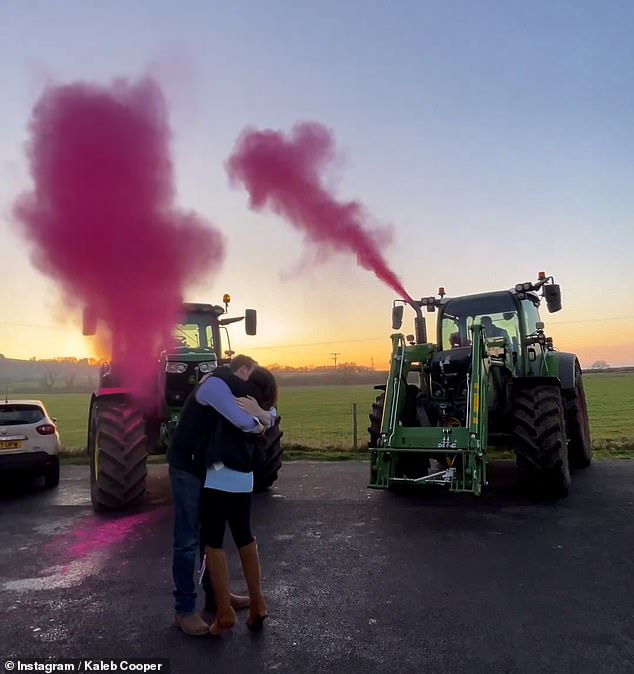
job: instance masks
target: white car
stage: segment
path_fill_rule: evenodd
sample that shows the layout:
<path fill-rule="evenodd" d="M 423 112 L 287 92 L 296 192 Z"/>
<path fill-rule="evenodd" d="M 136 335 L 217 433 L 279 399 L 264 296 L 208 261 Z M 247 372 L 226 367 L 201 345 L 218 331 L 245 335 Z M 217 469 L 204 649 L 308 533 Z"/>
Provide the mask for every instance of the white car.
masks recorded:
<path fill-rule="evenodd" d="M 43 403 L 37 400 L 0 400 L 0 474 L 11 472 L 20 472 L 43 476 L 47 488 L 56 487 L 59 482 L 59 458 L 60 442 L 55 419 L 50 418 Z"/>

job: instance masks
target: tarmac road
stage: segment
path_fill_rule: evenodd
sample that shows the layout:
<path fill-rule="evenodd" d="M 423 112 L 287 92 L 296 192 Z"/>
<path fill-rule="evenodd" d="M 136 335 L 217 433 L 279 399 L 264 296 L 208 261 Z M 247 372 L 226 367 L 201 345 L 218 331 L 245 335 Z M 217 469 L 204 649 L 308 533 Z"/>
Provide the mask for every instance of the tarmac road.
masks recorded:
<path fill-rule="evenodd" d="M 254 530 L 260 542 L 270 617 L 263 634 L 253 637 L 242 624 L 226 639 L 186 637 L 172 626 L 170 544 L 172 511 L 165 465 L 150 465 L 147 505 L 137 512 L 115 517 L 95 516 L 89 502 L 87 466 L 63 466 L 60 487 L 52 492 L 36 486 L 3 485 L 0 498 L 2 541 L 0 552 L 1 657 L 170 658 L 172 673 L 224 672 L 235 674 L 267 672 L 400 673 L 625 673 L 634 671 L 634 461 L 600 462 L 574 477 L 570 497 L 556 504 L 533 504 L 514 493 L 511 464 L 494 465 L 488 490 L 482 498 L 444 494 L 406 496 L 368 490 L 366 463 L 288 463 L 273 491 L 254 498 Z M 244 588 L 232 542 L 230 559 L 236 591 Z"/>

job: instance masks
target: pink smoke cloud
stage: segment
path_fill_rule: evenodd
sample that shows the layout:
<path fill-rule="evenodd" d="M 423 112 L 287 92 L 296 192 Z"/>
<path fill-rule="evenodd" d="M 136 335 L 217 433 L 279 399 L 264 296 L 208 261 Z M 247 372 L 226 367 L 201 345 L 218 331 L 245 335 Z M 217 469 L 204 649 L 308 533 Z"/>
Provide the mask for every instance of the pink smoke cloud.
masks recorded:
<path fill-rule="evenodd" d="M 47 87 L 33 109 L 27 150 L 34 190 L 17 198 L 13 211 L 21 231 L 32 246 L 32 259 L 37 268 L 58 283 L 68 306 L 88 305 L 94 307 L 110 329 L 125 385 L 144 390 L 151 385 L 159 348 L 168 340 L 187 286 L 217 272 L 224 258 L 224 240 L 219 231 L 197 214 L 176 208 L 173 169 L 169 148 L 171 135 L 164 96 L 152 78 L 136 81 L 118 80 L 108 87 L 82 83 Z"/>
<path fill-rule="evenodd" d="M 308 241 L 318 246 L 322 255 L 334 251 L 355 253 L 359 266 L 371 272 L 409 302 L 410 297 L 393 271 L 388 267 L 381 250 L 388 242 L 384 234 L 368 230 L 369 217 L 362 205 L 357 201 L 346 202 L 338 201 L 324 185 L 324 173 L 336 158 L 334 139 L 330 131 L 318 123 L 301 123 L 294 126 L 289 138 L 273 130 L 247 130 L 243 132 L 226 164 L 231 183 L 235 185 L 242 184 L 250 194 L 250 206 L 253 210 L 262 211 L 267 208 L 281 216 L 297 229 L 305 234 Z"/>

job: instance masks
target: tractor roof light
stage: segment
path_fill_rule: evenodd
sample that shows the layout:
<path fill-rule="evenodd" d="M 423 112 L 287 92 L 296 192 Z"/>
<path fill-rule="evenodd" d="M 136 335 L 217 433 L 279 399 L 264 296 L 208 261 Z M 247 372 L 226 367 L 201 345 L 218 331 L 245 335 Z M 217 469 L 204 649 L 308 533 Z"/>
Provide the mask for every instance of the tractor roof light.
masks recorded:
<path fill-rule="evenodd" d="M 538 280 L 540 280 L 541 281 L 546 279 L 546 274 L 544 271 L 540 271 L 538 274 Z"/>
<path fill-rule="evenodd" d="M 222 300 L 224 304 L 228 304 L 231 302 L 231 298 L 230 294 L 226 293 L 223 296 Z"/>
<path fill-rule="evenodd" d="M 438 295 L 442 298 L 445 296 L 446 292 L 444 287 L 439 287 L 438 291 Z"/>

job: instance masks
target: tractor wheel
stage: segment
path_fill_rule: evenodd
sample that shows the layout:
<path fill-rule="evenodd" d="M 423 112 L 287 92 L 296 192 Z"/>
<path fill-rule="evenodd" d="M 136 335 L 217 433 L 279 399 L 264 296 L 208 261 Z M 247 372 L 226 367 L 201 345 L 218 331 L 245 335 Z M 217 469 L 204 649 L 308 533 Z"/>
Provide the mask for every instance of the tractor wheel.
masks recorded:
<path fill-rule="evenodd" d="M 428 456 L 414 453 L 409 454 L 402 453 L 398 456 L 395 474 L 398 477 L 406 477 L 415 479 L 428 474 L 430 462 Z M 369 435 L 369 447 L 376 447 L 380 434 L 385 395 L 385 393 L 381 393 L 372 405 L 372 410 L 369 415 L 370 425 L 368 429 Z M 407 389 L 408 398 L 406 402 L 406 408 L 411 414 L 415 415 L 416 394 L 418 389 L 412 386 Z M 410 425 L 414 425 L 414 418 L 413 416 L 407 420 Z"/>
<path fill-rule="evenodd" d="M 574 389 L 564 391 L 564 402 L 566 415 L 567 433 L 569 441 L 568 447 L 569 459 L 572 468 L 583 469 L 590 465 L 592 458 L 592 448 L 591 437 L 581 370 L 578 364 L 576 364 L 575 379 L 576 383 Z"/>
<path fill-rule="evenodd" d="M 91 483 L 91 500 L 95 511 L 119 510 L 137 505 L 144 499 L 147 472 L 146 465 L 147 452 L 146 447 L 145 420 L 141 411 L 124 400 L 103 398 L 95 401 L 91 408 L 89 434 L 89 448 Z"/>
<path fill-rule="evenodd" d="M 281 439 L 284 433 L 280 431 L 280 423 L 281 417 L 277 416 L 274 425 L 264 433 L 262 437 L 258 440 L 257 453 L 258 451 L 258 459 L 254 468 L 254 493 L 263 492 L 274 484 L 277 479 L 282 463 L 283 449 L 281 445 Z"/>
<path fill-rule="evenodd" d="M 516 455 L 516 462 L 520 484 L 533 496 L 539 498 L 555 499 L 567 496 L 571 480 L 569 469 L 565 416 L 561 390 L 556 385 L 537 385 L 516 390 L 514 398 L 514 447 Z"/>
<path fill-rule="evenodd" d="M 368 429 L 369 436 L 368 447 L 377 447 L 378 440 L 380 436 L 380 433 L 385 395 L 383 391 L 376 399 L 372 405 L 372 409 L 369 415 L 370 425 Z"/>

